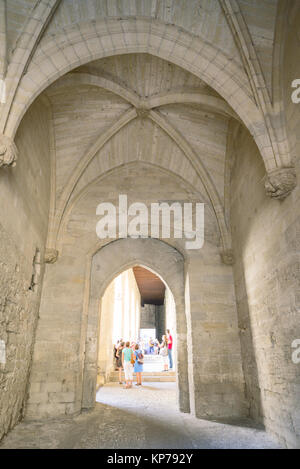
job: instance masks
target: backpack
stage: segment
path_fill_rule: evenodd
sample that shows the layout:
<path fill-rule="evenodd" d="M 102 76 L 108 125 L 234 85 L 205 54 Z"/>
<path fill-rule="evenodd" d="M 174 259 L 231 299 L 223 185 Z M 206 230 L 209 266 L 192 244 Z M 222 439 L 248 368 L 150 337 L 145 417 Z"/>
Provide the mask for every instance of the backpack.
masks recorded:
<path fill-rule="evenodd" d="M 144 358 L 143 353 L 141 352 L 139 352 L 137 358 L 137 360 L 138 364 L 142 364 L 141 365 L 145 362 L 143 360 Z"/>
<path fill-rule="evenodd" d="M 131 358 L 131 360 L 130 361 L 133 366 L 135 363 L 135 355 L 132 351 Z"/>

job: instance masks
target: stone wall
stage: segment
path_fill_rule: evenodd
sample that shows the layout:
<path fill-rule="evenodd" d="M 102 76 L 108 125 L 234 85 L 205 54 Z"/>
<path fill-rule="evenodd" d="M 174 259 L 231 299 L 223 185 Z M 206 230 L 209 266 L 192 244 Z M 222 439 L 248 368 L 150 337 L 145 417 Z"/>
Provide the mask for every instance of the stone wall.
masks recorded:
<path fill-rule="evenodd" d="M 156 329 L 156 337 L 160 342 L 164 333 L 165 335 L 165 309 L 164 305 L 145 304 L 141 309 L 141 329 Z"/>
<path fill-rule="evenodd" d="M 172 336 L 173 342 L 172 351 L 173 365 L 173 369 L 176 369 L 177 357 L 177 343 L 176 320 L 176 307 L 172 293 L 168 287 L 166 287 L 165 294 L 164 308 L 165 310 L 165 323 L 164 327 L 163 334 L 165 334 L 167 329 L 169 329 Z M 192 399 L 190 397 L 190 406 L 193 406 Z M 187 339 L 187 349 L 189 349 L 188 338 Z M 187 304 L 185 304 L 186 312 L 187 316 Z"/>
<path fill-rule="evenodd" d="M 164 307 L 165 311 L 165 322 L 164 332 L 165 334 L 167 328 L 171 331 L 171 334 L 176 332 L 176 306 L 174 300 L 174 298 L 169 288 L 167 287 L 166 286 L 165 295 Z"/>
<path fill-rule="evenodd" d="M 103 385 L 105 382 L 113 364 L 113 341 L 112 337 L 113 333 L 114 318 L 115 298 L 116 294 L 115 289 L 116 278 L 107 288 L 102 298 L 101 303 L 100 329 L 99 340 L 98 359 L 97 382 L 97 387 Z"/>
<path fill-rule="evenodd" d="M 244 392 L 244 379 L 242 367 L 241 350 L 238 328 L 235 293 L 234 288 L 232 267 L 222 263 L 218 249 L 205 244 L 202 250 L 194 252 L 189 261 L 187 272 L 189 280 L 189 303 L 190 327 L 188 327 L 189 349 L 190 387 L 190 392 L 194 397 L 194 411 L 197 417 L 207 419 L 232 421 L 247 416 L 247 410 Z"/>
<path fill-rule="evenodd" d="M 49 120 L 47 108 L 40 102 L 31 107 L 22 122 L 15 139 L 19 150 L 18 164 L 14 169 L 1 170 L 0 179 L 1 202 L 0 207 L 0 323 L 0 340 L 4 341 L 6 350 L 6 364 L 0 364 L 0 438 L 24 415 L 35 330 L 37 322 L 43 272 L 43 256 L 47 232 L 50 189 Z"/>
<path fill-rule="evenodd" d="M 291 195 L 282 202 L 266 199 L 263 185 L 264 169 L 259 153 L 249 134 L 242 128 L 236 137 L 236 159 L 233 167 L 231 185 L 231 209 L 233 244 L 237 261 L 234 268 L 240 331 L 243 354 L 247 394 L 250 405 L 250 412 L 253 417 L 264 422 L 266 428 L 274 434 L 288 447 L 300 447 L 300 414 L 299 410 L 300 390 L 300 365 L 292 363 L 292 340 L 300 338 L 300 305 L 299 301 L 300 281 L 300 191 L 299 187 L 300 175 L 300 106 L 291 102 L 291 82 L 296 78 L 300 78 L 300 65 L 296 58 L 299 48 L 299 37 L 296 32 L 300 19 L 300 8 L 295 6 L 288 19 L 287 33 L 282 76 L 284 81 L 285 107 L 288 134 L 297 174 L 298 185 Z"/>
<path fill-rule="evenodd" d="M 161 341 L 166 329 L 166 314 L 165 305 L 157 305 L 155 310 L 156 316 L 156 336 L 159 341 Z M 176 319 L 176 312 L 175 314 L 175 321 Z"/>
<path fill-rule="evenodd" d="M 141 309 L 141 321 L 140 325 L 142 329 L 156 329 L 156 306 L 152 304 L 145 304 Z"/>
<path fill-rule="evenodd" d="M 62 232 L 59 245 L 60 256 L 55 264 L 47 265 L 35 349 L 27 416 L 31 418 L 50 417 L 78 412 L 82 405 L 82 363 L 86 354 L 83 332 L 85 326 L 94 339 L 87 343 L 91 349 L 90 370 L 86 379 L 87 388 L 83 393 L 88 396 L 87 408 L 94 404 L 94 356 L 97 352 L 94 334 L 97 327 L 97 316 L 86 326 L 87 296 L 91 275 L 87 265 L 91 251 L 103 247 L 96 234 L 97 217 L 96 208 L 100 201 L 112 202 L 117 207 L 119 191 L 128 195 L 128 205 L 137 200 L 149 205 L 152 201 L 191 200 L 191 192 L 182 180 L 179 184 L 174 175 L 161 173 L 157 168 L 145 167 L 142 161 L 133 165 L 126 165 L 102 179 L 101 184 L 93 185 L 75 203 Z M 232 266 L 223 265 L 220 254 L 218 227 L 209 205 L 205 203 L 205 245 L 199 252 L 185 249 L 185 240 L 171 238 L 160 243 L 167 244 L 172 252 L 184 253 L 185 261 L 189 263 L 191 308 L 194 353 L 189 359 L 194 364 L 193 370 L 196 393 L 197 416 L 219 419 L 244 416 L 243 400 L 244 390 L 233 281 Z M 186 326 L 184 296 L 184 280 L 182 279 L 180 299 L 176 301 L 176 331 L 177 367 L 181 400 L 180 409 L 189 410 L 186 348 Z M 95 272 L 102 280 L 95 284 L 94 302 L 99 301 L 99 289 L 103 282 L 111 281 L 110 272 L 113 262 L 120 268 L 134 253 L 134 247 L 142 241 L 156 241 L 149 239 L 132 239 L 132 251 L 120 252 L 112 248 L 119 243 L 113 241 L 107 264 L 99 263 Z M 146 250 L 139 258 L 139 265 L 151 267 L 164 278 L 176 298 L 172 287 L 172 271 L 166 271 L 167 256 L 161 258 L 157 243 L 152 250 Z M 151 260 L 150 266 L 142 261 L 148 256 Z M 159 268 L 155 269 L 156 262 Z"/>
<path fill-rule="evenodd" d="M 264 168 L 256 147 L 251 138 L 245 130 L 241 129 L 236 139 L 237 155 L 232 173 L 231 188 L 231 210 L 233 243 L 236 261 L 234 268 L 239 322 L 246 387 L 250 415 L 261 422 L 285 444 L 289 447 L 299 446 L 300 423 L 299 418 L 300 378 L 299 366 L 292 362 L 292 341 L 300 337 L 299 300 L 300 263 L 299 250 L 300 215 L 299 210 L 299 185 L 284 202 L 267 199 L 263 188 Z M 297 165 L 298 179 L 300 175 L 298 159 Z"/>
<path fill-rule="evenodd" d="M 114 369 L 113 350 L 113 346 L 119 339 L 134 341 L 138 340 L 140 324 L 140 309 L 141 299 L 139 290 L 132 269 L 128 269 L 116 277 L 107 288 L 102 298 L 101 305 L 98 353 L 98 370 L 97 385 L 105 383 L 110 372 Z"/>

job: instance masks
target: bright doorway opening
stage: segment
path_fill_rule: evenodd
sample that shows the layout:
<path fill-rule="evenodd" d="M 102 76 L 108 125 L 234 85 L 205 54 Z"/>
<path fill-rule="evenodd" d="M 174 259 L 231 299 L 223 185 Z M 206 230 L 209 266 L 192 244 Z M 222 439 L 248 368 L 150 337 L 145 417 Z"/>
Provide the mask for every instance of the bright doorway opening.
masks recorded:
<path fill-rule="evenodd" d="M 121 342 L 129 341 L 131 345 L 138 344 L 143 351 L 144 357 L 143 375 L 145 380 L 166 380 L 175 381 L 176 351 L 176 309 L 173 294 L 163 279 L 157 274 L 148 268 L 141 266 L 135 266 L 117 275 L 107 287 L 102 297 L 101 304 L 98 350 L 98 361 L 97 388 L 108 382 L 118 381 L 118 371 L 114 352 Z M 165 372 L 164 360 L 160 352 L 162 343 L 167 330 L 169 330 L 173 340 L 171 356 L 168 360 L 168 373 Z"/>

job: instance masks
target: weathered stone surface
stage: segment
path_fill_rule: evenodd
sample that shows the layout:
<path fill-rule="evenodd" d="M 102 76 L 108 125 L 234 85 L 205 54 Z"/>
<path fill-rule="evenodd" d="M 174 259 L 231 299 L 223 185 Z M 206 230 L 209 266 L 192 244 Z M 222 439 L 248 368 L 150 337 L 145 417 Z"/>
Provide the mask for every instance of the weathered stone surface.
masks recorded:
<path fill-rule="evenodd" d="M 300 240 L 299 157 L 300 107 L 291 100 L 291 83 L 299 75 L 299 40 L 300 8 L 297 2 L 238 1 L 231 10 L 229 2 L 194 0 L 160 0 L 103 1 L 53 0 L 38 2 L 30 20 L 31 0 L 2 2 L 0 32 L 3 43 L 0 60 L 5 66 L 5 90 L 1 83 L 1 120 L 0 167 L 14 166 L 20 152 L 15 170 L 0 170 L 1 203 L 0 208 L 0 336 L 1 346 L 0 439 L 25 413 L 29 419 L 73 416 L 94 405 L 98 373 L 105 381 L 112 330 L 111 304 L 107 303 L 107 314 L 99 318 L 99 302 L 111 279 L 137 262 L 157 269 L 171 288 L 176 304 L 176 353 L 179 410 L 207 419 L 239 419 L 249 417 L 262 423 L 287 447 L 299 447 L 299 366 L 291 361 L 291 342 L 299 337 Z M 129 240 L 129 242 L 99 240 L 96 235 L 96 208 L 101 201 L 117 205 L 119 194 L 128 194 L 130 202 L 143 202 L 148 209 L 154 201 L 205 203 L 204 247 L 198 252 L 188 249 L 180 237 Z M 266 194 L 282 203 L 271 201 Z M 233 250 L 221 248 L 233 245 Z"/>
<path fill-rule="evenodd" d="M 251 423 L 247 419 L 225 423 L 220 423 L 204 421 L 178 411 L 176 400 L 176 383 L 147 382 L 144 387 L 125 391 L 116 383 L 107 384 L 98 391 L 96 407 L 93 411 L 72 418 L 68 417 L 40 422 L 25 420 L 12 431 L 0 444 L 0 449 L 34 448 L 51 449 L 60 448 L 71 449 L 133 448 L 131 449 L 153 448 L 176 449 L 180 448 L 201 449 L 279 449 L 280 445 L 269 435 L 261 429 L 251 428 Z M 158 428 L 164 429 L 158 433 Z"/>
<path fill-rule="evenodd" d="M 276 199 L 281 200 L 285 199 L 293 190 L 296 186 L 296 173 L 294 168 L 278 168 L 278 169 L 271 171 L 267 174 L 265 184 L 266 194 L 272 198 Z"/>
<path fill-rule="evenodd" d="M 145 107 L 139 107 L 141 108 L 136 108 L 136 110 L 138 117 L 142 118 L 143 119 L 148 117 L 150 110 Z"/>
<path fill-rule="evenodd" d="M 299 308 L 295 304 L 295 294 L 300 287 L 299 252 L 297 246 L 299 222 L 299 206 L 293 203 L 293 197 L 299 198 L 299 186 L 295 188 L 292 195 L 282 204 L 266 203 L 265 195 L 260 182 L 264 174 L 256 149 L 243 131 L 236 145 L 243 157 L 238 156 L 232 175 L 232 197 L 231 208 L 233 241 L 236 263 L 234 267 L 236 292 L 238 300 L 237 304 L 247 398 L 250 415 L 265 423 L 267 429 L 277 436 L 286 447 L 299 447 L 300 427 L 291 424 L 293 416 L 298 404 L 300 388 L 299 376 L 299 366 L 292 362 L 292 341 L 300 336 Z M 299 161 L 296 169 L 299 175 Z"/>
<path fill-rule="evenodd" d="M 234 256 L 233 251 L 231 248 L 230 250 L 222 251 L 221 254 L 221 258 L 223 263 L 227 265 L 233 265 L 234 263 Z"/>
<path fill-rule="evenodd" d="M 57 261 L 58 255 L 59 254 L 57 250 L 52 248 L 47 248 L 45 251 L 44 259 L 45 263 L 53 264 L 54 263 Z"/>
<path fill-rule="evenodd" d="M 41 260 L 47 233 L 47 226 L 49 207 L 49 149 L 47 111 L 41 103 L 36 103 L 25 118 L 20 127 L 15 140 L 20 150 L 20 159 L 14 171 L 1 171 L 0 180 L 1 191 L 0 220 L 0 340 L 4 340 L 6 351 L 6 363 L 0 364 L 0 438 L 21 419 L 25 412 L 36 327 L 38 317 L 40 296 L 44 270 Z"/>
<path fill-rule="evenodd" d="M 29 290 L 29 279 L 26 273 L 26 260 L 0 224 L 0 323 L 0 336 L 5 345 L 5 353 L 6 359 L 4 363 L 0 363 L 0 438 L 24 416 L 27 389 L 32 353 L 33 340 L 38 314 L 38 308 L 36 294 Z"/>
<path fill-rule="evenodd" d="M 14 142 L 11 138 L 2 134 L 0 134 L 0 168 L 2 167 L 15 166 L 18 156 L 18 150 L 15 143 Z"/>

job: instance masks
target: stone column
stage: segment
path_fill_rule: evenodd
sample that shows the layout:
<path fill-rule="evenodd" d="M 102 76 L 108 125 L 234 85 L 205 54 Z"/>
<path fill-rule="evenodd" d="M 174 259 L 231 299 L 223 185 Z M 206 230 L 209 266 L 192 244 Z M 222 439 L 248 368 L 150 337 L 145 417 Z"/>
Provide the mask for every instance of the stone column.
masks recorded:
<path fill-rule="evenodd" d="M 244 395 L 244 380 L 242 368 L 242 360 L 237 318 L 233 276 L 232 267 L 224 264 L 220 258 L 217 247 L 206 254 L 204 247 L 201 253 L 191 258 L 188 268 L 190 295 L 190 316 L 189 337 L 190 345 L 189 350 L 192 355 L 189 361 L 190 371 L 193 375 L 191 381 L 192 410 L 198 418 L 225 420 L 244 417 L 247 411 Z"/>
<path fill-rule="evenodd" d="M 93 292 L 90 298 L 89 312 L 87 328 L 87 333 L 85 353 L 84 371 L 83 378 L 82 407 L 84 409 L 92 409 L 95 405 L 97 374 L 97 362 L 99 339 L 99 299 L 95 294 L 97 292 Z"/>
<path fill-rule="evenodd" d="M 177 342 L 176 346 L 177 348 L 177 354 L 176 373 L 178 384 L 177 388 L 178 392 L 178 397 L 179 408 L 181 412 L 189 413 L 190 411 L 189 385 L 188 372 L 187 338 L 187 327 L 185 313 L 185 309 L 184 300 L 180 303 L 176 303 L 176 326 L 177 332 L 176 336 Z"/>

